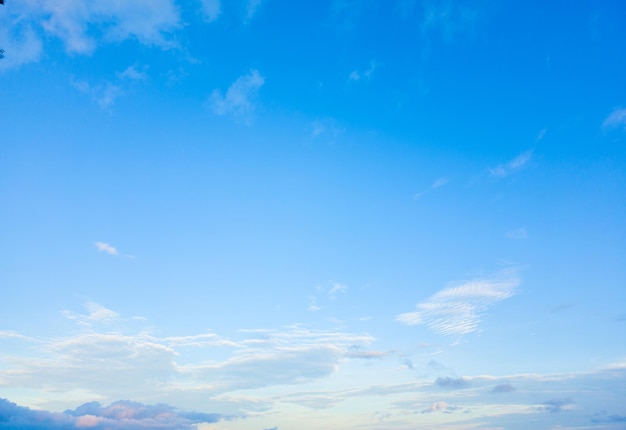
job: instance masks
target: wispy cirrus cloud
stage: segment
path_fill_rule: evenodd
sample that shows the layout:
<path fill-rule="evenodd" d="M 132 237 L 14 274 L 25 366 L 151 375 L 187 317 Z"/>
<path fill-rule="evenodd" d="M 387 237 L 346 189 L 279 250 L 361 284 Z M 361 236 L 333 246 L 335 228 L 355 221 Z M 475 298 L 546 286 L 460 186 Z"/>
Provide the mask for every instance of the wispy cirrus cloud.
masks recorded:
<path fill-rule="evenodd" d="M 400 314 L 396 317 L 396 321 L 409 325 L 425 325 L 436 333 L 444 335 L 461 335 L 477 331 L 483 313 L 497 303 L 514 295 L 516 288 L 522 283 L 518 274 L 518 269 L 513 268 L 500 271 L 492 275 L 463 282 L 456 286 L 443 289 L 424 301 L 417 304 L 415 311 Z"/>
<path fill-rule="evenodd" d="M 85 306 L 88 312 L 85 314 L 76 313 L 66 310 L 61 313 L 69 319 L 74 320 L 83 326 L 90 326 L 95 323 L 106 324 L 110 324 L 118 319 L 120 314 L 96 303 L 92 302 L 88 302 Z"/>
<path fill-rule="evenodd" d="M 224 95 L 219 89 L 214 90 L 208 100 L 208 104 L 213 112 L 218 115 L 231 115 L 236 119 L 248 122 L 255 109 L 254 100 L 258 91 L 265 84 L 265 79 L 258 71 L 253 69 L 247 74 L 240 77 L 234 82 L 230 86 Z"/>
<path fill-rule="evenodd" d="M 345 294 L 348 290 L 348 286 L 337 282 L 333 282 L 328 290 L 328 294 L 329 298 L 334 300 L 335 299 L 341 294 Z"/>
<path fill-rule="evenodd" d="M 529 150 L 521 153 L 506 163 L 500 164 L 493 168 L 489 169 L 490 174 L 495 177 L 503 178 L 515 173 L 523 168 L 532 160 L 533 150 Z"/>
<path fill-rule="evenodd" d="M 607 129 L 624 128 L 626 131 L 626 108 L 617 107 L 619 108 L 615 108 L 603 122 L 602 126 L 605 130 Z"/>
<path fill-rule="evenodd" d="M 468 7 L 462 3 L 457 3 L 446 1 L 425 1 L 423 4 L 423 14 L 421 20 L 421 30 L 424 36 L 432 37 L 437 36 L 447 43 L 450 43 L 458 39 L 461 35 L 470 34 L 475 30 L 479 15 L 476 9 Z"/>
<path fill-rule="evenodd" d="M 414 200 L 416 200 L 420 198 L 430 191 L 433 190 L 440 188 L 446 185 L 450 182 L 450 178 L 448 177 L 440 177 L 433 182 L 429 188 L 423 191 L 414 194 Z"/>

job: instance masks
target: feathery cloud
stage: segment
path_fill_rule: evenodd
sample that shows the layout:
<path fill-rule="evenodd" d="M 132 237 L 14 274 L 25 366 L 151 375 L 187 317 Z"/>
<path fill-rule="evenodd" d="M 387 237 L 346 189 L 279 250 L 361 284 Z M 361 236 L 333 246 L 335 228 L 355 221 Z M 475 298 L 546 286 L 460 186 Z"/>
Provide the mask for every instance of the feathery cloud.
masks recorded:
<path fill-rule="evenodd" d="M 97 45 L 98 39 L 108 41 L 119 41 L 131 38 L 135 38 L 143 44 L 167 47 L 173 44 L 167 39 L 166 34 L 179 27 L 179 11 L 172 0 L 139 0 L 130 2 L 124 1 L 86 2 L 79 0 L 68 0 L 61 2 L 54 0 L 45 0 L 37 4 L 40 8 L 39 12 L 43 14 L 43 28 L 49 33 L 62 39 L 68 51 L 78 53 L 91 53 Z M 95 26 L 100 34 L 94 35 L 92 30 Z"/>
<path fill-rule="evenodd" d="M 348 286 L 340 283 L 334 282 L 331 287 L 328 291 L 328 295 L 330 299 L 336 299 L 339 294 L 344 294 L 348 291 Z"/>
<path fill-rule="evenodd" d="M 256 70 L 251 70 L 248 74 L 240 77 L 230 85 L 224 96 L 219 90 L 215 89 L 209 98 L 208 102 L 213 112 L 218 115 L 232 114 L 236 119 L 242 120 L 247 122 L 254 109 L 253 100 L 259 89 L 265 84 L 265 78 Z"/>
<path fill-rule="evenodd" d="M 512 296 L 521 282 L 516 269 L 506 269 L 487 277 L 471 280 L 454 287 L 443 289 L 424 301 L 418 304 L 416 311 L 399 314 L 395 320 L 408 325 L 419 325 L 424 324 L 436 333 L 444 335 L 462 335 L 476 331 L 481 320 L 481 315 L 488 309 L 496 303 Z"/>
<path fill-rule="evenodd" d="M 617 107 L 604 121 L 602 127 L 605 129 L 624 128 L 626 131 L 626 108 Z"/>
<path fill-rule="evenodd" d="M 63 315 L 69 319 L 77 321 L 81 326 L 91 326 L 93 323 L 110 324 L 119 318 L 119 314 L 118 313 L 96 303 L 92 302 L 88 302 L 85 306 L 88 312 L 87 314 L 80 314 L 69 311 L 62 311 Z"/>
<path fill-rule="evenodd" d="M 502 178 L 510 175 L 518 171 L 524 167 L 531 159 L 533 154 L 533 150 L 529 150 L 521 153 L 506 163 L 497 166 L 488 170 L 492 176 L 498 177 Z"/>

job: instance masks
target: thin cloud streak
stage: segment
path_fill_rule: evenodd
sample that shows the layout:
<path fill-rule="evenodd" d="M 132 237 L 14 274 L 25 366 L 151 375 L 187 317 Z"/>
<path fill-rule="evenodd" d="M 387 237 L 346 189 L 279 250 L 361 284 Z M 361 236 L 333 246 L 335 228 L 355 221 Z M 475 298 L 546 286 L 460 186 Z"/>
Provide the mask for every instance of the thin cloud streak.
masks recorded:
<path fill-rule="evenodd" d="M 515 290 L 521 283 L 517 269 L 507 269 L 485 278 L 479 278 L 462 283 L 454 287 L 443 289 L 426 300 L 418 304 L 416 311 L 399 314 L 396 318 L 398 322 L 408 325 L 425 325 L 434 332 L 443 335 L 462 335 L 477 331 L 483 313 L 498 302 L 508 298 L 515 294 Z"/>
<path fill-rule="evenodd" d="M 611 129 L 623 127 L 626 130 L 626 108 L 616 108 L 604 121 L 602 125 L 603 129 Z"/>
<path fill-rule="evenodd" d="M 490 174 L 495 177 L 503 178 L 508 176 L 520 170 L 527 165 L 532 158 L 533 150 L 529 150 L 521 153 L 506 163 L 497 166 L 489 169 Z"/>

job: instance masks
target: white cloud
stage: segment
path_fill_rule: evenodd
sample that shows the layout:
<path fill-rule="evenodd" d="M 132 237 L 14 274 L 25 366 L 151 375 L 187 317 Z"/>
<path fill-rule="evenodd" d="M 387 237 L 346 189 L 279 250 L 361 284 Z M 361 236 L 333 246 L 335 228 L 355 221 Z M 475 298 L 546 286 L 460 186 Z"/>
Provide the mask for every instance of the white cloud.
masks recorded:
<path fill-rule="evenodd" d="M 120 0 L 95 1 L 73 0 L 25 0 L 11 3 L 5 7 L 0 15 L 0 42 L 5 51 L 5 57 L 0 64 L 0 69 L 16 68 L 26 63 L 38 61 L 43 51 L 44 33 L 60 39 L 69 53 L 91 54 L 99 44 L 134 39 L 145 45 L 155 45 L 165 48 L 175 46 L 170 34 L 181 26 L 179 12 L 173 0 L 136 0 L 132 1 Z"/>
<path fill-rule="evenodd" d="M 314 297 L 310 297 L 310 302 L 308 307 L 307 310 L 311 312 L 315 312 L 320 310 L 322 309 L 321 307 L 317 305 L 317 299 Z"/>
<path fill-rule="evenodd" d="M 247 6 L 246 9 L 246 22 L 250 21 L 252 19 L 259 9 L 262 3 L 262 0 L 248 0 Z"/>
<path fill-rule="evenodd" d="M 339 294 L 344 294 L 348 291 L 348 286 L 343 284 L 338 283 L 334 283 L 333 282 L 331 287 L 328 291 L 328 295 L 331 299 L 335 299 Z"/>
<path fill-rule="evenodd" d="M 352 81 L 358 81 L 362 79 L 367 78 L 366 79 L 371 77 L 377 68 L 377 64 L 375 60 L 371 60 L 373 61 L 370 61 L 369 65 L 365 70 L 361 70 L 361 71 L 357 69 L 350 73 L 349 78 Z"/>
<path fill-rule="evenodd" d="M 260 88 L 264 85 L 265 81 L 264 77 L 256 70 L 251 70 L 248 74 L 240 77 L 230 86 L 224 95 L 217 89 L 213 91 L 208 101 L 213 112 L 218 115 L 232 114 L 236 119 L 247 121 L 254 110 L 253 99 Z"/>
<path fill-rule="evenodd" d="M 626 108 L 616 108 L 604 121 L 602 125 L 604 129 L 622 128 L 626 129 Z"/>
<path fill-rule="evenodd" d="M 104 242 L 96 242 L 95 245 L 98 250 L 98 251 L 108 253 L 106 254 L 114 255 L 118 255 L 118 252 L 116 248 L 109 244 Z"/>
<path fill-rule="evenodd" d="M 0 62 L 0 70 L 15 69 L 25 64 L 39 60 L 43 51 L 41 40 L 31 26 L 18 20 L 0 19 L 0 46 L 4 51 L 4 57 Z"/>
<path fill-rule="evenodd" d="M 513 173 L 518 171 L 527 165 L 527 164 L 531 159 L 533 154 L 533 150 L 528 150 L 518 155 L 506 163 L 498 165 L 494 168 L 489 169 L 491 175 L 502 178 L 508 176 Z"/>
<path fill-rule="evenodd" d="M 0 355 L 3 365 L 0 369 L 0 386 L 20 387 L 56 393 L 58 401 L 62 401 L 64 395 L 78 391 L 89 397 L 108 401 L 131 397 L 143 401 L 160 401 L 168 396 L 217 396 L 234 390 L 296 384 L 313 381 L 333 373 L 343 361 L 363 357 L 353 357 L 351 353 L 370 344 L 374 340 L 370 335 L 308 329 L 298 326 L 291 326 L 276 330 L 241 330 L 235 338 L 224 338 L 215 333 L 192 335 L 161 337 L 145 332 L 130 334 L 110 330 L 104 323 L 126 321 L 115 312 L 91 302 L 85 315 L 64 311 L 65 316 L 77 322 L 84 329 L 78 334 L 60 338 L 27 339 L 18 333 L 0 333 L 4 337 L 9 337 L 18 342 L 29 342 L 30 348 L 16 351 L 26 351 Z"/>
<path fill-rule="evenodd" d="M 216 20 L 221 12 L 221 5 L 220 0 L 201 0 L 202 13 L 206 20 L 210 22 Z"/>
<path fill-rule="evenodd" d="M 69 0 L 47 0 L 37 3 L 44 16 L 43 26 L 46 31 L 62 39 L 69 52 L 88 53 L 94 50 L 98 42 L 98 34 L 94 35 L 88 30 L 95 25 L 99 27 L 100 39 L 107 41 L 117 41 L 134 38 L 144 44 L 166 47 L 172 46 L 172 42 L 168 40 L 165 35 L 179 27 L 179 12 L 173 0 L 136 0 L 132 1 L 118 0 L 97 1 Z"/>
<path fill-rule="evenodd" d="M 425 325 L 438 334 L 447 335 L 462 335 L 476 331 L 481 320 L 482 313 L 498 302 L 512 296 L 521 282 L 516 269 L 507 269 L 490 276 L 467 281 L 456 286 L 444 289 L 417 305 L 416 311 L 399 314 L 395 320 L 408 325 Z"/>
<path fill-rule="evenodd" d="M 145 71 L 136 70 L 138 69 L 133 66 L 128 66 L 124 71 L 116 73 L 117 78 L 121 80 L 141 81 L 147 79 L 147 75 Z"/>

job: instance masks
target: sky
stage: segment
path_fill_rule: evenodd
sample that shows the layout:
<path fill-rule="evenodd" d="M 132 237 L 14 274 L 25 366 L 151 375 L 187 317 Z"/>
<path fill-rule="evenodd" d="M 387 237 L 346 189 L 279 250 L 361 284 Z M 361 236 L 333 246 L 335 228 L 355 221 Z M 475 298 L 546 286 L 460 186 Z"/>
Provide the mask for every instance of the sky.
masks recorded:
<path fill-rule="evenodd" d="M 626 429 L 626 49 L 626 5 L 623 1 L 333 0 L 302 2 L 271 0 L 7 0 L 0 10 L 0 200 L 0 429 L 378 430 L 437 429 Z"/>

